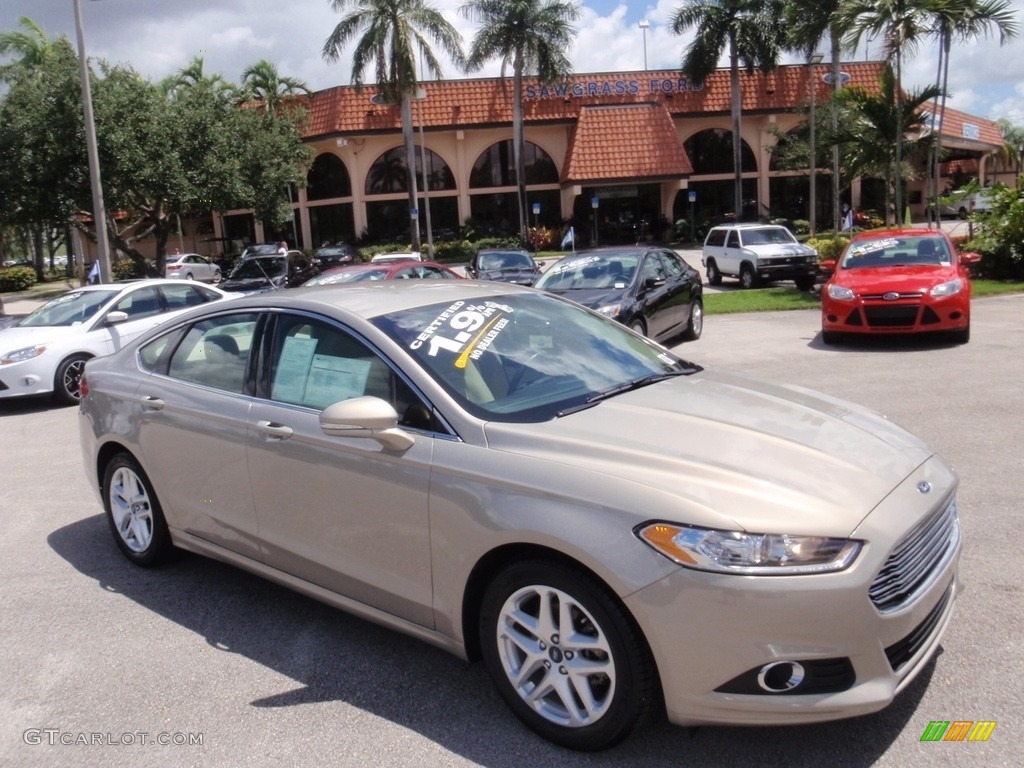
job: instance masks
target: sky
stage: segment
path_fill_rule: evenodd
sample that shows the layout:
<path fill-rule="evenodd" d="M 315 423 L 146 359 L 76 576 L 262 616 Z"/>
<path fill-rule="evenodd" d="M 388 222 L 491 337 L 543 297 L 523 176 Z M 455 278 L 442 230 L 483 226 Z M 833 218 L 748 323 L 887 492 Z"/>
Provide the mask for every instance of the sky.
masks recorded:
<path fill-rule="evenodd" d="M 352 74 L 345 51 L 337 63 L 327 64 L 321 54 L 323 43 L 342 16 L 326 0 L 81 0 L 86 48 L 90 58 L 128 65 L 154 81 L 177 72 L 197 56 L 203 57 L 205 74 L 217 73 L 237 84 L 245 67 L 263 58 L 275 64 L 280 74 L 301 79 L 314 91 L 350 83 Z M 678 69 L 690 37 L 673 35 L 668 25 L 681 0 L 660 0 L 655 3 L 614 0 L 584 0 L 570 59 L 576 73 L 617 73 L 643 70 L 645 53 L 649 69 Z M 1005 118 L 1024 128 L 1024 0 L 1013 0 L 1022 35 L 1002 46 L 994 38 L 954 46 L 951 57 L 949 106 L 980 117 Z M 74 0 L 0 0 L 0 32 L 19 29 L 18 19 L 25 15 L 40 25 L 49 37 L 63 34 L 76 45 Z M 909 89 L 920 88 L 936 80 L 937 53 L 933 44 L 926 43 L 904 59 L 904 84 Z M 464 0 L 432 0 L 434 4 L 462 34 L 467 48 L 476 28 L 457 13 Z M 867 43 L 851 57 L 859 60 L 878 58 L 878 44 Z M 501 66 L 497 60 L 475 76 L 498 76 Z M 467 77 L 449 63 L 442 72 L 446 78 Z M 650 24 L 645 33 L 637 23 L 644 18 Z M 784 63 L 796 62 L 791 56 Z"/>

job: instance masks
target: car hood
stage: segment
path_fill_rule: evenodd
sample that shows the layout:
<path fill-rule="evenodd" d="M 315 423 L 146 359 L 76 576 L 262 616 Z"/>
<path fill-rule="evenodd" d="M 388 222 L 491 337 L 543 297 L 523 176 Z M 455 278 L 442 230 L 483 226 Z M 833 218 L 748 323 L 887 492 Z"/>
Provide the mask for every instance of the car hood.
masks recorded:
<path fill-rule="evenodd" d="M 704 371 L 615 396 L 591 408 L 540 424 L 487 423 L 485 432 L 490 448 L 536 457 L 551 464 L 591 471 L 596 485 L 613 476 L 632 498 L 632 510 L 657 518 L 677 519 L 713 527 L 809 535 L 847 536 L 903 480 L 933 455 L 922 441 L 872 411 L 804 388 L 755 382 L 740 377 Z"/>
<path fill-rule="evenodd" d="M 226 280 L 216 287 L 228 292 L 256 292 L 270 290 L 284 282 L 284 277 L 278 278 L 273 281 L 261 277 L 259 278 L 233 279 Z"/>
<path fill-rule="evenodd" d="M 785 244 L 787 243 L 777 243 L 775 244 L 745 245 L 744 248 L 753 252 L 761 256 L 806 256 L 817 255 L 815 249 L 799 243 Z"/>
<path fill-rule="evenodd" d="M 860 294 L 877 292 L 918 293 L 925 293 L 935 286 L 958 277 L 956 269 L 950 266 L 938 265 L 909 265 L 911 266 L 874 268 L 870 267 L 848 270 L 842 270 L 836 273 L 833 281 L 851 289 Z"/>
<path fill-rule="evenodd" d="M 7 327 L 0 330 L 0 354 L 44 343 L 51 344 L 63 339 L 82 334 L 92 325 L 92 319 L 87 323 L 68 326 Z"/>
<path fill-rule="evenodd" d="M 536 280 L 540 273 L 537 270 L 526 267 L 520 268 L 509 268 L 490 270 L 484 270 L 479 273 L 481 279 L 488 280 L 509 282 L 519 280 Z"/>

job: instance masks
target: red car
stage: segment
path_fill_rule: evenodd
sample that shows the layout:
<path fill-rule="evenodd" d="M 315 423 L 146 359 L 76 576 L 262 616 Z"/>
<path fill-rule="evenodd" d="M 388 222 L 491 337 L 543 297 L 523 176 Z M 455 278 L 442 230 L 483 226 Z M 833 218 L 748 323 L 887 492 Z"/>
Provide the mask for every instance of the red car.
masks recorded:
<path fill-rule="evenodd" d="M 854 236 L 838 261 L 823 261 L 822 269 L 834 272 L 822 290 L 822 340 L 828 344 L 836 343 L 844 334 L 894 334 L 946 332 L 959 343 L 967 343 L 970 333 L 970 285 L 968 267 L 981 258 L 975 253 L 958 253 L 946 233 L 933 229 L 896 229 L 861 233 Z"/>
<path fill-rule="evenodd" d="M 304 283 L 302 287 L 350 282 L 401 279 L 463 279 L 458 273 L 441 264 L 428 261 L 395 261 L 391 262 L 353 264 L 327 269 Z"/>

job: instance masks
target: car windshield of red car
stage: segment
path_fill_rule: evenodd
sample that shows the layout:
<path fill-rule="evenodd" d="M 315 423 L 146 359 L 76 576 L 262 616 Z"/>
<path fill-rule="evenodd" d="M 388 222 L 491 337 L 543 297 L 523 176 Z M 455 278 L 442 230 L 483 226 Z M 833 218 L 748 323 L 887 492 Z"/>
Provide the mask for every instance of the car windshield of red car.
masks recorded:
<path fill-rule="evenodd" d="M 871 240 L 859 240 L 850 244 L 842 261 L 842 269 L 901 267 L 920 265 L 951 265 L 952 257 L 947 242 L 942 237 L 928 236 L 889 236 Z"/>

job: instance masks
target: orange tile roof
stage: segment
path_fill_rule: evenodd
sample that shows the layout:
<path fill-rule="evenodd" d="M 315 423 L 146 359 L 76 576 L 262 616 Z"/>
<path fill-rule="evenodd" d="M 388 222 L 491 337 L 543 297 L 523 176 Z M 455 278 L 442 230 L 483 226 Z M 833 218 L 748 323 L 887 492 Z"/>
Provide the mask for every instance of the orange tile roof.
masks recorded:
<path fill-rule="evenodd" d="M 995 121 L 971 115 L 946 107 L 943 114 L 941 134 L 946 137 L 988 144 L 998 147 L 1003 147 L 1005 143 L 1001 129 Z"/>
<path fill-rule="evenodd" d="M 559 87 L 543 87 L 536 78 L 524 78 L 524 121 L 528 123 L 574 122 L 585 107 L 597 105 L 622 105 L 654 102 L 663 104 L 671 115 L 728 114 L 732 106 L 728 70 L 719 70 L 710 76 L 701 90 L 692 90 L 677 70 L 614 73 L 578 74 Z M 417 125 L 421 118 L 426 128 L 460 128 L 510 125 L 512 120 L 512 79 L 487 78 L 422 82 L 427 97 L 413 109 Z M 309 99 L 310 119 L 305 138 L 401 130 L 398 106 L 373 104 L 377 89 L 368 85 L 358 92 L 353 86 L 339 86 L 314 93 Z M 768 73 L 740 73 L 744 112 L 793 110 L 801 107 L 808 97 L 808 68 L 804 65 L 787 65 Z M 849 84 L 875 89 L 884 64 L 879 62 L 844 63 L 842 70 L 850 75 Z M 819 78 L 817 96 L 823 100 L 831 88 Z M 830 69 L 823 63 L 815 68 L 823 75 Z"/>
<path fill-rule="evenodd" d="M 628 179 L 678 178 L 691 174 L 693 169 L 678 137 L 671 117 L 663 105 L 648 103 L 617 106 L 588 106 L 581 109 L 572 133 L 561 176 L 561 182 L 585 181 L 589 182 Z M 616 147 L 615 151 L 609 153 L 609 147 Z"/>

